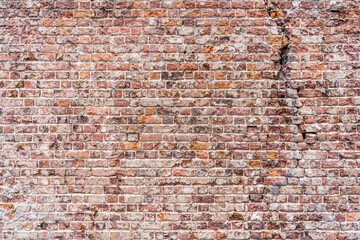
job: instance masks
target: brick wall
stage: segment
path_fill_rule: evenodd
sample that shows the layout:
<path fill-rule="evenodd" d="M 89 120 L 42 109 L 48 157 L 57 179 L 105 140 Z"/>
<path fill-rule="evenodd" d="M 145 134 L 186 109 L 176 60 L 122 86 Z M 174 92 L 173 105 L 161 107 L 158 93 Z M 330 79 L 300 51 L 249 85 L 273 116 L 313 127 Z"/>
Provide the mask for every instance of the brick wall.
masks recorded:
<path fill-rule="evenodd" d="M 344 0 L 309 1 L 261 0 L 158 1 L 88 0 L 61 1 L 51 0 L 0 0 L 0 17 L 0 235 L 0 239 L 310 239 L 360 239 L 359 133 L 360 75 L 360 2 Z"/>

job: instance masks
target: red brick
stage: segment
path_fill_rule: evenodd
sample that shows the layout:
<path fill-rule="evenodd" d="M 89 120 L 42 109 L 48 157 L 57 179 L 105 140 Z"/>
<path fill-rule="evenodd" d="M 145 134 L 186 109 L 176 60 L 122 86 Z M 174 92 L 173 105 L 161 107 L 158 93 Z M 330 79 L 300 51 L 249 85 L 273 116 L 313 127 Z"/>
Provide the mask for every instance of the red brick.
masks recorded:
<path fill-rule="evenodd" d="M 0 185 L 1 239 L 359 239 L 359 195 L 360 139 L 358 119 L 360 100 L 359 26 L 360 6 L 359 1 L 345 1 L 221 0 L 151 1 L 147 0 L 111 1 L 22 1 L 2 0 L 0 4 Z"/>

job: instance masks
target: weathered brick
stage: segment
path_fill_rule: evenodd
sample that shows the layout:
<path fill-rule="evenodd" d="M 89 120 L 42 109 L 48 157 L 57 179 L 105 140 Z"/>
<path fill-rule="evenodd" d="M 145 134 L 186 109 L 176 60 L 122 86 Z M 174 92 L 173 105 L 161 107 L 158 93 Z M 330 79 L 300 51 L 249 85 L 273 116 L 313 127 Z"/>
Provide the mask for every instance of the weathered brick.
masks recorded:
<path fill-rule="evenodd" d="M 126 143 L 121 143 L 121 145 L 122 149 L 127 150 L 140 150 L 141 148 L 141 143 L 131 142 L 124 142 Z"/>
<path fill-rule="evenodd" d="M 359 2 L 347 0 L 322 1 L 248 0 L 152 1 L 148 0 L 122 1 L 40 1 L 36 0 L 24 1 L 2 0 L 0 4 L 0 194 L 0 239 L 360 239 L 359 226 L 360 215 L 359 156 L 359 50 Z"/>

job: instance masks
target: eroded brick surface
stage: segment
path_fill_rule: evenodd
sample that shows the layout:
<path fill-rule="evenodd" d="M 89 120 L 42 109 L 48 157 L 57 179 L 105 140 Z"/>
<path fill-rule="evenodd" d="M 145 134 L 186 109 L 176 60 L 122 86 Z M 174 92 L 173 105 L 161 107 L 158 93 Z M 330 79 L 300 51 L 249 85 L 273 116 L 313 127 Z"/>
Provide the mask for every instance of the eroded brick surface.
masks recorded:
<path fill-rule="evenodd" d="M 310 239 L 360 239 L 359 132 L 359 63 L 360 2 L 344 0 L 309 1 L 293 0 L 152 1 L 92 0 L 59 1 L 53 0 L 1 0 L 0 5 L 0 209 L 0 239 Z"/>

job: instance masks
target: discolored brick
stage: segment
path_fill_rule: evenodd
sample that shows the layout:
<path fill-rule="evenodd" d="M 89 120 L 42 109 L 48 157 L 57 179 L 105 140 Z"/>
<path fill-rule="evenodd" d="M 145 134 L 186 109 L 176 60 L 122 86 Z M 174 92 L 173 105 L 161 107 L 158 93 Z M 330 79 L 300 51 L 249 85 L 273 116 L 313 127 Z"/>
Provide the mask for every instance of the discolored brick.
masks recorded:
<path fill-rule="evenodd" d="M 360 239 L 359 134 L 359 16 L 359 2 L 352 0 L 292 0 L 198 0 L 158 0 L 90 0 L 72 1 L 29 0 L 25 1 L 2 0 L 0 7 L 0 239 Z"/>

